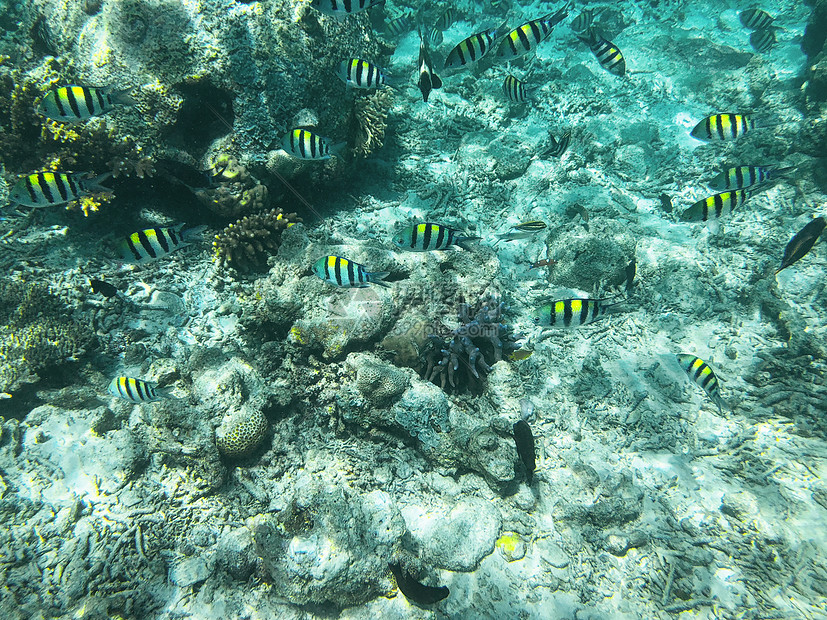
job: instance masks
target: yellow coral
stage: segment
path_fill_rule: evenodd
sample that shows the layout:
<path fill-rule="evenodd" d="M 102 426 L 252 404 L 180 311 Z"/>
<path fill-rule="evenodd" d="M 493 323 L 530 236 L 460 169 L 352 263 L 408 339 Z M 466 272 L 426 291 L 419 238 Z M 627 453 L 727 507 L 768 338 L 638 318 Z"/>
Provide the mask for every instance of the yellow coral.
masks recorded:
<path fill-rule="evenodd" d="M 216 444 L 219 450 L 226 456 L 233 458 L 247 455 L 256 449 L 264 438 L 268 427 L 267 419 L 259 409 L 252 411 L 242 411 L 229 414 L 216 432 Z"/>

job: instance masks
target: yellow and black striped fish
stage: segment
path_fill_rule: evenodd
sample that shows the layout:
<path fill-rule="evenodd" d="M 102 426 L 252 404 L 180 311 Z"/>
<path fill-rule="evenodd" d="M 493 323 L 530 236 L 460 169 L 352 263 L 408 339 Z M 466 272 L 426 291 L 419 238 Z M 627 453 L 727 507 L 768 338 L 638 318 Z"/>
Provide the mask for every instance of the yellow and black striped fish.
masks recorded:
<path fill-rule="evenodd" d="M 70 85 L 53 89 L 42 99 L 38 106 L 37 111 L 50 119 L 70 123 L 84 120 L 105 114 L 121 105 L 131 105 L 135 103 L 128 90 L 116 90 L 112 87 L 100 88 L 76 85 Z"/>
<path fill-rule="evenodd" d="M 336 72 L 337 76 L 344 81 L 348 88 L 367 89 L 373 89 L 388 84 L 387 76 L 379 67 L 367 61 L 356 58 L 344 60 L 339 64 Z"/>
<path fill-rule="evenodd" d="M 776 37 L 775 32 L 771 29 L 760 29 L 751 33 L 750 38 L 750 43 L 754 50 L 759 53 L 768 53 L 776 43 Z"/>
<path fill-rule="evenodd" d="M 751 130 L 756 128 L 756 123 L 750 116 L 734 113 L 720 113 L 706 117 L 696 125 L 690 133 L 694 138 L 705 141 L 714 140 L 733 140 L 746 133 Z"/>
<path fill-rule="evenodd" d="M 525 83 L 514 76 L 509 74 L 506 77 L 503 84 L 503 92 L 510 101 L 518 103 L 524 103 L 528 97 Z"/>
<path fill-rule="evenodd" d="M 550 35 L 554 26 L 564 19 L 568 14 L 565 7 L 556 12 L 525 23 L 505 35 L 497 50 L 497 58 L 510 60 L 517 58 L 536 49 L 538 45 Z"/>
<path fill-rule="evenodd" d="M 404 14 L 393 18 L 385 20 L 385 31 L 389 34 L 397 37 L 403 35 L 411 30 L 411 20 L 409 14 Z"/>
<path fill-rule="evenodd" d="M 458 246 L 466 250 L 471 249 L 466 246 L 465 242 L 479 239 L 479 237 L 465 235 L 462 231 L 444 226 L 436 223 L 427 222 L 408 226 L 392 237 L 392 241 L 399 249 L 418 252 L 449 249 L 453 246 Z"/>
<path fill-rule="evenodd" d="M 457 11 L 452 7 L 448 7 L 439 17 L 436 22 L 436 27 L 443 31 L 448 29 L 455 22 L 457 18 Z"/>
<path fill-rule="evenodd" d="M 595 9 L 586 9 L 571 21 L 570 26 L 573 32 L 578 35 L 583 35 L 587 34 L 592 25 L 594 17 Z"/>
<path fill-rule="evenodd" d="M 384 4 L 385 0 L 311 0 L 311 6 L 322 13 L 328 15 L 341 19 L 349 15 L 361 12 L 373 6 Z"/>
<path fill-rule="evenodd" d="M 108 387 L 108 392 L 112 395 L 135 403 L 150 402 L 159 400 L 165 396 L 157 390 L 155 384 L 136 378 L 120 376 L 113 379 Z"/>
<path fill-rule="evenodd" d="M 603 299 L 565 299 L 552 302 L 539 308 L 532 317 L 535 324 L 544 327 L 576 327 L 590 323 L 602 316 L 608 308 L 622 302 L 617 302 L 610 304 L 605 304 Z"/>
<path fill-rule="evenodd" d="M 283 137 L 281 145 L 284 151 L 293 156 L 300 159 L 321 160 L 326 160 L 338 155 L 346 145 L 345 141 L 334 145 L 331 139 L 323 137 L 305 128 L 295 128 Z"/>
<path fill-rule="evenodd" d="M 625 60 L 620 50 L 611 42 L 606 39 L 593 28 L 590 28 L 586 36 L 581 35 L 578 37 L 587 44 L 601 66 L 610 73 L 621 77 L 625 75 L 626 69 L 626 65 Z"/>
<path fill-rule="evenodd" d="M 424 38 L 430 48 L 438 48 L 442 44 L 444 39 L 442 30 L 441 30 L 435 26 L 429 28 L 425 28 Z"/>
<path fill-rule="evenodd" d="M 707 363 L 694 355 L 686 354 L 677 354 L 676 357 L 680 365 L 692 381 L 703 389 L 718 407 L 719 413 L 723 413 L 723 408 L 729 408 L 723 399 L 720 394 L 719 383 L 714 373 Z"/>
<path fill-rule="evenodd" d="M 172 252 L 188 245 L 192 238 L 201 233 L 207 227 L 201 226 L 185 230 L 186 224 L 182 223 L 172 227 L 160 227 L 150 228 L 138 231 L 121 240 L 118 246 L 119 255 L 124 262 L 138 264 L 145 264 L 166 256 Z"/>
<path fill-rule="evenodd" d="M 769 182 L 786 173 L 795 170 L 793 166 L 780 168 L 776 166 L 748 166 L 738 166 L 729 168 L 714 177 L 707 185 L 714 190 L 724 190 L 741 189 Z"/>
<path fill-rule="evenodd" d="M 746 190 L 740 189 L 715 194 L 704 199 L 698 201 L 684 211 L 681 215 L 681 221 L 694 222 L 715 220 L 729 214 L 744 203 L 747 197 Z"/>
<path fill-rule="evenodd" d="M 344 288 L 362 288 L 374 283 L 386 287 L 390 285 L 382 281 L 390 272 L 370 272 L 362 265 L 341 257 L 330 255 L 319 258 L 312 266 L 313 273 L 326 282 Z"/>
<path fill-rule="evenodd" d="M 497 36 L 498 29 L 495 28 L 474 34 L 468 37 L 455 46 L 447 56 L 444 65 L 444 69 L 451 69 L 463 66 L 477 61 L 490 51 Z"/>
<path fill-rule="evenodd" d="M 45 171 L 19 177 L 9 194 L 9 202 L 28 207 L 46 207 L 66 203 L 96 192 L 107 192 L 111 191 L 100 183 L 110 177 L 112 173 L 106 173 L 93 178 L 89 178 L 89 173 L 66 173 Z"/>
<path fill-rule="evenodd" d="M 738 15 L 741 22 L 745 27 L 754 30 L 769 28 L 774 20 L 774 18 L 764 10 L 757 8 L 747 10 L 743 11 Z"/>

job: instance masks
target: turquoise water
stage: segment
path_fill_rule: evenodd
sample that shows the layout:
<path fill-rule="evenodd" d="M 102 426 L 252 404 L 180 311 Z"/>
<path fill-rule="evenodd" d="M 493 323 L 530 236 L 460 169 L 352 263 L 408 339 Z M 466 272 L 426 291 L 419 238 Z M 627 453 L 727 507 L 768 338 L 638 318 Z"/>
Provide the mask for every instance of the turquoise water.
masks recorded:
<path fill-rule="evenodd" d="M 357 11 L 337 2 L 113 0 L 68 3 L 45 1 L 0 6 L 0 158 L 2 162 L 0 245 L 0 607 L 7 618 L 818 618 L 827 614 L 825 573 L 825 255 L 821 233 L 825 211 L 825 5 L 775 1 L 759 7 L 743 2 L 404 3 L 393 0 Z"/>

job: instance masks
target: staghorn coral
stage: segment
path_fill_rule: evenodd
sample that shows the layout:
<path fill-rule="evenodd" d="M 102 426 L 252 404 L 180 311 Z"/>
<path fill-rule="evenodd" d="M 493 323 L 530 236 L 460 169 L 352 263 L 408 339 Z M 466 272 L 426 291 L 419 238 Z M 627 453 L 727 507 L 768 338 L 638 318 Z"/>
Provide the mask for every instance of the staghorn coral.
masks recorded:
<path fill-rule="evenodd" d="M 212 212 L 222 217 L 238 217 L 245 213 L 253 213 L 261 211 L 267 206 L 268 198 L 267 188 L 251 175 L 247 168 L 238 163 L 236 159 L 224 153 L 215 159 L 211 166 L 212 180 L 217 186 L 200 190 L 196 194 L 201 202 Z"/>
<path fill-rule="evenodd" d="M 354 106 L 354 118 L 356 125 L 356 136 L 353 151 L 354 156 L 363 158 L 383 147 L 388 115 L 392 102 L 392 92 L 390 88 L 378 89 L 375 93 L 356 99 Z"/>
<path fill-rule="evenodd" d="M 460 303 L 458 315 L 460 325 L 444 337 L 436 334 L 429 335 L 423 354 L 425 366 L 424 378 L 438 385 L 445 391 L 448 385 L 452 389 L 460 389 L 464 386 L 480 392 L 483 380 L 491 370 L 492 365 L 520 347 L 516 342 L 520 335 L 513 333 L 513 328 L 500 322 L 506 305 L 495 295 L 490 294 L 481 298 L 473 307 L 464 301 Z M 459 383 L 458 379 L 464 379 L 463 384 Z"/>
<path fill-rule="evenodd" d="M 16 390 L 23 383 L 37 381 L 37 373 L 81 356 L 93 337 L 89 328 L 67 318 L 67 309 L 61 301 L 49 292 L 48 288 L 42 285 L 7 279 L 0 279 L 0 392 L 10 392 Z"/>
<path fill-rule="evenodd" d="M 213 244 L 215 261 L 223 268 L 244 271 L 254 270 L 265 265 L 267 260 L 279 247 L 283 230 L 295 223 L 303 221 L 294 213 L 284 214 L 279 207 L 265 213 L 249 215 L 226 227 L 223 231 L 216 235 Z"/>
<path fill-rule="evenodd" d="M 268 427 L 267 419 L 260 410 L 246 408 L 239 411 L 235 411 L 227 414 L 216 432 L 216 444 L 220 452 L 229 458 L 236 458 L 248 455 L 256 449 L 264 438 Z"/>

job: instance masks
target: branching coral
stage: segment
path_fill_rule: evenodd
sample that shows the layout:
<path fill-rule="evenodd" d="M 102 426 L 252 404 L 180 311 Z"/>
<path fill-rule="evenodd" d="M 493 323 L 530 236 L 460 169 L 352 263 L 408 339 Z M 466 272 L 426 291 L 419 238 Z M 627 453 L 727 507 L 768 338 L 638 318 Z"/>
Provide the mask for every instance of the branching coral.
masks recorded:
<path fill-rule="evenodd" d="M 266 264 L 266 259 L 278 249 L 283 230 L 302 219 L 294 213 L 284 215 L 280 207 L 265 213 L 245 216 L 233 224 L 231 224 L 215 237 L 213 244 L 215 261 L 223 268 L 230 268 L 240 271 L 256 270 Z"/>
<path fill-rule="evenodd" d="M 242 214 L 261 211 L 267 206 L 268 198 L 267 188 L 251 175 L 248 170 L 229 155 L 220 155 L 213 163 L 211 169 L 213 175 L 212 179 L 217 185 L 211 188 L 199 190 L 197 195 L 203 204 L 215 214 L 224 217 L 238 217 Z"/>
<path fill-rule="evenodd" d="M 423 354 L 425 366 L 424 378 L 438 385 L 444 390 L 449 384 L 452 389 L 460 388 L 459 380 L 464 378 L 464 385 L 470 389 L 479 390 L 492 365 L 520 347 L 516 342 L 520 335 L 513 333 L 513 328 L 500 322 L 506 306 L 496 295 L 485 295 L 473 306 L 464 302 L 460 303 L 458 316 L 460 325 L 445 337 L 435 334 L 429 335 Z"/>
<path fill-rule="evenodd" d="M 370 95 L 357 99 L 354 106 L 354 116 L 356 123 L 356 137 L 353 152 L 356 157 L 366 157 L 381 148 L 383 144 L 387 125 L 387 118 L 392 102 L 392 91 L 388 88 L 383 88 Z"/>
<path fill-rule="evenodd" d="M 25 382 L 30 382 L 37 379 L 37 373 L 81 355 L 93 337 L 89 328 L 68 319 L 66 307 L 42 285 L 5 279 L 0 279 L 0 392 L 11 392 Z"/>

